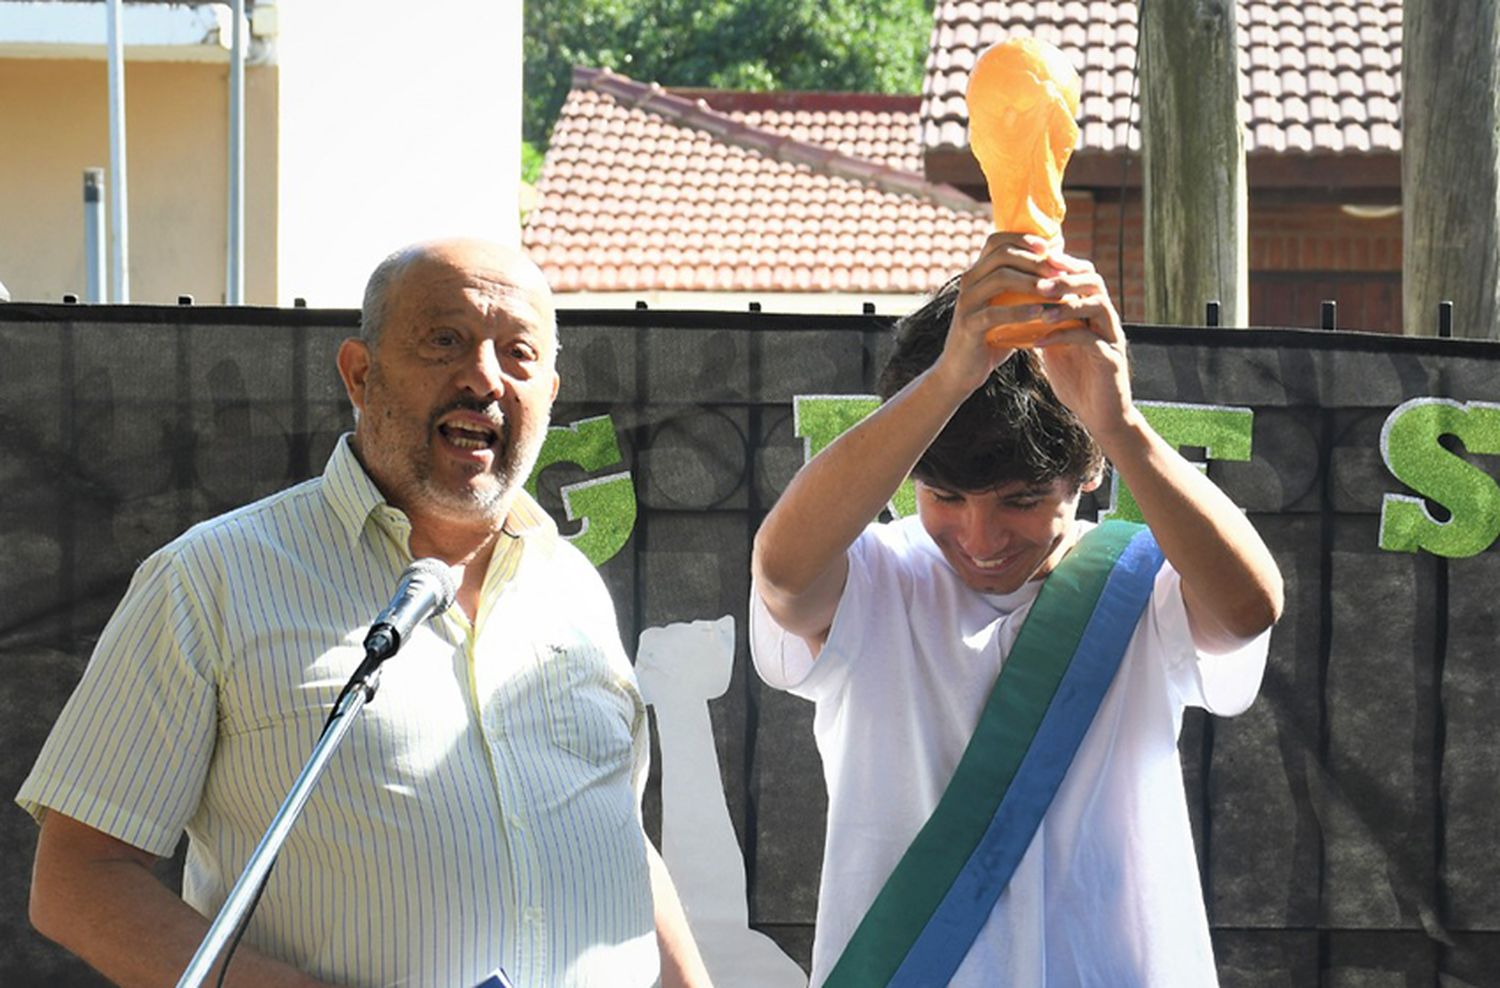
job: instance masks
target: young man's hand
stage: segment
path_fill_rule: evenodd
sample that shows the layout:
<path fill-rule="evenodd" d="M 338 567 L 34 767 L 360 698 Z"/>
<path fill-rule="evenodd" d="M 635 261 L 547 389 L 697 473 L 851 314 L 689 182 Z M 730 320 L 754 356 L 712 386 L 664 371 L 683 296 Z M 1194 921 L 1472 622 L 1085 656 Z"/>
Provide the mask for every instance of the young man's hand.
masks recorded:
<path fill-rule="evenodd" d="M 1042 367 L 1058 396 L 1096 437 L 1121 425 L 1132 409 L 1125 344 L 1120 321 L 1102 278 L 1090 262 L 1064 253 L 1060 240 L 1048 241 L 1032 235 L 997 233 L 990 236 L 973 266 L 960 279 L 960 289 L 944 350 L 934 369 L 965 395 L 977 389 L 1014 350 L 988 345 L 986 335 L 991 328 L 1039 320 L 1069 326 L 1046 336 L 1035 345 Z M 994 301 L 1005 292 L 1046 298 L 1047 304 L 999 305 Z"/>
<path fill-rule="evenodd" d="M 987 345 L 985 335 L 993 327 L 1024 323 L 1040 319 L 1045 311 L 1041 304 L 997 305 L 992 302 L 1003 293 L 1043 295 L 1038 286 L 1041 281 L 1066 275 L 1069 270 L 1056 262 L 1061 242 L 1049 242 L 1037 236 L 1013 233 L 990 234 L 977 261 L 960 277 L 960 288 L 944 350 L 933 369 L 967 395 L 981 386 L 993 370 L 1008 358 L 1014 350 Z"/>
<path fill-rule="evenodd" d="M 1059 400 L 1072 410 L 1096 439 L 1104 440 L 1108 433 L 1125 423 L 1133 410 L 1126 347 L 1120 320 L 1103 279 L 1090 262 L 1057 251 L 1047 254 L 1047 261 L 1060 269 L 1058 274 L 1038 280 L 1037 291 L 1054 302 L 1042 317 L 1047 322 L 1081 321 L 1082 327 L 1062 329 L 1043 338 L 1036 346 L 1040 363 Z"/>

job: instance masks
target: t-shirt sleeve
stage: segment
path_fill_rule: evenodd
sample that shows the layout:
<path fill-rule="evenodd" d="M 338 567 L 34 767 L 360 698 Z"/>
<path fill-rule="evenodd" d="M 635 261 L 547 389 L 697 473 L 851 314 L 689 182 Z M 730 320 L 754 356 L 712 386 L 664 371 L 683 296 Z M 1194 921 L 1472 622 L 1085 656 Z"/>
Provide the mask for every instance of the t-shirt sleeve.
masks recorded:
<path fill-rule="evenodd" d="M 125 596 L 103 632 L 79 684 L 62 711 L 16 801 L 39 820 L 44 808 L 56 811 L 157 856 L 169 856 L 197 806 L 216 738 L 216 690 L 209 674 L 217 644 L 203 606 L 188 579 L 183 560 L 165 550 L 147 560 L 137 572 Z"/>
<path fill-rule="evenodd" d="M 804 639 L 780 626 L 770 613 L 756 588 L 752 585 L 749 608 L 749 634 L 752 657 L 756 670 L 763 681 L 776 689 L 791 690 L 802 682 L 814 667 L 815 659 L 808 644 Z"/>
<path fill-rule="evenodd" d="M 1223 652 L 1208 652 L 1198 649 L 1193 641 L 1181 588 L 1181 577 L 1170 564 L 1164 564 L 1157 576 L 1151 600 L 1151 618 L 1156 636 L 1162 644 L 1170 684 L 1182 705 L 1201 707 L 1219 716 L 1234 716 L 1247 709 L 1258 693 L 1268 653 L 1270 629 Z"/>
<path fill-rule="evenodd" d="M 881 551 L 877 526 L 871 525 L 848 550 L 849 573 L 835 613 L 828 639 L 815 659 L 806 640 L 778 625 L 752 585 L 750 608 L 750 640 L 752 657 L 759 675 L 769 685 L 815 701 L 825 698 L 845 684 L 852 659 L 862 653 L 865 641 L 874 626 L 870 619 L 882 570 L 895 566 L 889 553 Z"/>

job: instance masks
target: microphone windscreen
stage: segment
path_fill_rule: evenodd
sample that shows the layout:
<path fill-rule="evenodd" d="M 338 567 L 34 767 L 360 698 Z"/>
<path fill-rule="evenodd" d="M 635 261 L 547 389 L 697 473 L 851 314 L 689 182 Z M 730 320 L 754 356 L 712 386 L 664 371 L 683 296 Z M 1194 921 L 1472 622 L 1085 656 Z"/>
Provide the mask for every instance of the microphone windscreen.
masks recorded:
<path fill-rule="evenodd" d="M 457 587 L 451 567 L 439 559 L 432 557 L 424 557 L 413 562 L 402 574 L 401 582 L 419 579 L 430 579 L 436 586 L 438 594 L 438 602 L 434 609 L 434 613 L 441 613 L 449 609 L 456 599 Z"/>

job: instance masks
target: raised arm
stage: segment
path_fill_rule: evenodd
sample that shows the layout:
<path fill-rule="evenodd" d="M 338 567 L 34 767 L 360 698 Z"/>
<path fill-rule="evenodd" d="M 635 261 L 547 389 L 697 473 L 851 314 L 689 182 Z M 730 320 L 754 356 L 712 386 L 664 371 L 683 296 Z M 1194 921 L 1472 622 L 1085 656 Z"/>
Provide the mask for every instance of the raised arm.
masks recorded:
<path fill-rule="evenodd" d="M 1207 651 L 1221 651 L 1268 628 L 1280 617 L 1283 605 L 1283 582 L 1271 554 L 1242 511 L 1215 485 L 1152 430 L 1134 404 L 1130 388 L 1125 343 L 1119 320 L 1100 277 L 1087 262 L 1063 256 L 1058 260 L 1070 269 L 1040 286 L 1060 304 L 1045 319 L 1083 319 L 1086 328 L 1065 330 L 1048 337 L 1040 349 L 1043 368 L 1059 399 L 1075 412 L 1128 486 L 1166 557 L 1181 575 L 1183 595 L 1196 645 Z"/>
<path fill-rule="evenodd" d="M 989 238 L 977 262 L 962 278 L 946 345 L 938 361 L 863 421 L 837 439 L 800 470 L 766 518 L 755 539 L 752 567 L 758 593 L 779 625 L 807 640 L 816 652 L 827 637 L 848 573 L 846 550 L 886 504 L 957 408 L 1011 352 L 986 346 L 983 334 L 994 326 L 1036 319 L 1042 312 L 1037 306 L 1001 307 L 988 304 L 1000 292 L 1033 290 L 1037 277 L 1061 272 L 1043 256 L 1047 245 L 1039 238 L 997 233 Z"/>
<path fill-rule="evenodd" d="M 208 929 L 209 922 L 158 880 L 152 870 L 157 861 L 153 855 L 60 813 L 49 811 L 43 818 L 37 848 L 29 908 L 31 923 L 45 936 L 64 946 L 122 988 L 157 988 L 177 982 Z M 325 985 L 242 944 L 234 953 L 225 985 L 270 988 L 318 988 Z"/>

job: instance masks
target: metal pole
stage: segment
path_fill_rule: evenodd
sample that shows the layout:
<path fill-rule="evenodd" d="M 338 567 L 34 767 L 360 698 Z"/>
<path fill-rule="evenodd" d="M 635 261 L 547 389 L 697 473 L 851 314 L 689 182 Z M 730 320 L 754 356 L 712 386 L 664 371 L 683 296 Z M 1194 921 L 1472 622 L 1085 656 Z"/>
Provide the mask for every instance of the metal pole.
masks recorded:
<path fill-rule="evenodd" d="M 241 305 L 244 301 L 244 106 L 245 31 L 244 0 L 233 0 L 231 13 L 233 22 L 229 78 L 228 216 L 226 304 Z"/>
<path fill-rule="evenodd" d="M 108 302 L 106 269 L 105 224 L 103 197 L 104 171 L 99 168 L 84 169 L 83 189 L 86 279 L 86 300 L 91 303 Z"/>
<path fill-rule="evenodd" d="M 112 210 L 111 237 L 113 251 L 114 295 L 118 302 L 130 301 L 128 266 L 128 237 L 124 70 L 121 24 L 122 0 L 107 0 L 108 69 L 109 100 L 111 203 Z"/>

